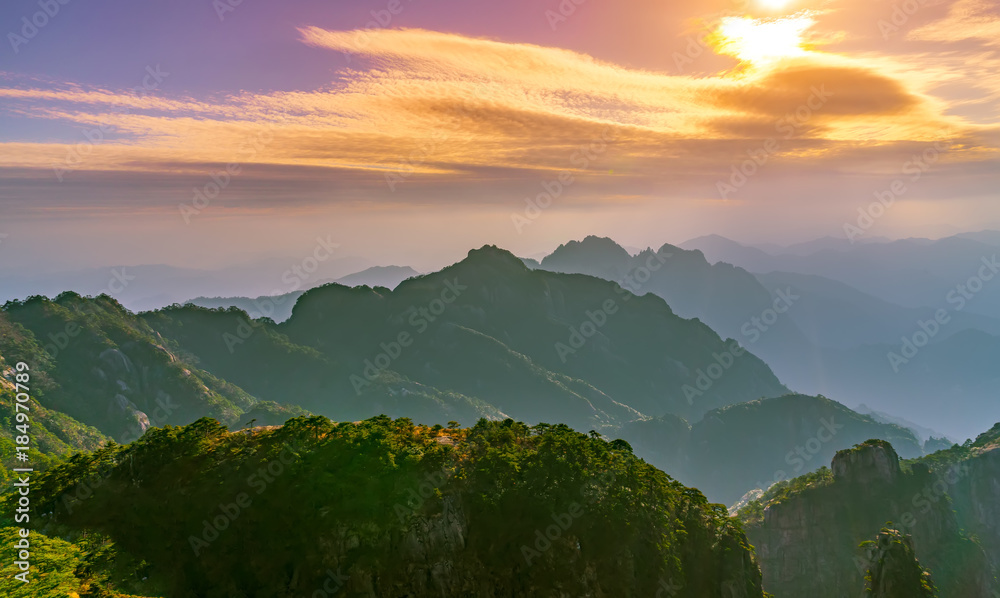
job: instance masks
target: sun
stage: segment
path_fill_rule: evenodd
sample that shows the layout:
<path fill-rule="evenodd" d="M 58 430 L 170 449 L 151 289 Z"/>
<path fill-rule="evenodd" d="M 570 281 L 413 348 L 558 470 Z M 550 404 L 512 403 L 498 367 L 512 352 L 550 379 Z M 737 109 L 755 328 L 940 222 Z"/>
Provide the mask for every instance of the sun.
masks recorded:
<path fill-rule="evenodd" d="M 715 45 L 718 52 L 736 57 L 742 61 L 757 65 L 766 64 L 780 59 L 806 55 L 802 34 L 814 24 L 813 18 L 803 16 L 768 19 L 755 19 L 748 17 L 727 17 L 722 20 L 716 32 Z"/>
<path fill-rule="evenodd" d="M 760 5 L 766 9 L 775 11 L 784 9 L 794 2 L 794 0 L 756 0 Z"/>

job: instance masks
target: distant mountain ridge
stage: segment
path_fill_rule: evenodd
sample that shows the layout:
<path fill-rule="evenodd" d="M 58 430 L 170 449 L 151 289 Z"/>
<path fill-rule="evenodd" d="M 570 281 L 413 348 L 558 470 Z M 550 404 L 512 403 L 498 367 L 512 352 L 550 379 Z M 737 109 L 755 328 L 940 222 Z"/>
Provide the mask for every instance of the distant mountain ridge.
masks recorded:
<path fill-rule="evenodd" d="M 336 279 L 368 267 L 370 263 L 367 259 L 338 253 L 317 264 L 315 271 L 301 276 L 288 276 L 291 268 L 303 258 L 270 257 L 227 267 L 205 269 L 181 267 L 160 264 L 114 265 L 104 268 L 91 268 L 52 273 L 15 270 L 3 273 L 4 284 L 0 290 L 0 301 L 23 299 L 33 295 L 54 297 L 66 290 L 72 290 L 84 296 L 107 294 L 134 312 L 156 309 L 175 303 L 182 303 L 194 297 L 219 295 L 221 289 L 227 289 L 230 294 L 242 296 L 279 295 L 293 292 L 322 280 Z"/>
<path fill-rule="evenodd" d="M 688 484 L 697 487 L 713 499 L 732 505 L 751 489 L 767 490 L 773 484 L 811 472 L 827 464 L 838 451 L 871 438 L 879 438 L 893 443 L 908 458 L 922 457 L 921 441 L 909 430 L 894 424 L 885 424 L 855 412 L 828 398 L 793 395 L 757 400 L 713 410 L 691 425 L 677 417 L 669 415 L 650 420 L 632 422 L 621 428 L 620 435 L 631 442 L 635 450 L 653 464 Z"/>
<path fill-rule="evenodd" d="M 612 432 L 631 420 L 670 412 L 694 420 L 710 409 L 788 392 L 764 363 L 748 352 L 732 358 L 732 345 L 700 322 L 679 318 L 663 300 L 652 295 L 639 297 L 613 283 L 598 278 L 531 270 L 509 252 L 489 246 L 471 251 L 466 259 L 437 273 L 410 278 L 395 288 L 329 284 L 303 293 L 286 323 L 251 318 L 242 310 L 176 306 L 135 316 L 106 295 L 92 300 L 69 292 L 54 300 L 39 298 L 7 304 L 3 314 L 41 343 L 72 325 L 75 333 L 54 350 L 51 371 L 62 390 L 51 392 L 42 400 L 113 437 L 169 423 L 186 423 L 193 416 L 209 415 L 229 425 L 239 425 L 264 404 L 354 421 L 382 413 L 432 423 L 513 417 L 530 422 L 564 422 L 576 428 Z"/>
<path fill-rule="evenodd" d="M 834 278 L 790 272 L 755 274 L 724 262 L 711 263 L 700 250 L 665 245 L 655 252 L 649 250 L 633 256 L 612 240 L 593 236 L 563 244 L 539 264 L 542 269 L 589 274 L 620 282 L 639 294 L 651 292 L 663 297 L 680 316 L 702 320 L 724 337 L 732 337 L 766 361 L 785 384 L 799 392 L 829 395 L 849 405 L 865 404 L 939 430 L 935 436 L 967 437 L 980 423 L 974 412 L 1000 418 L 1000 408 L 993 399 L 999 382 L 990 367 L 961 367 L 962 362 L 979 364 L 1000 359 L 1000 345 L 975 331 L 995 337 L 1000 334 L 1000 319 L 966 310 L 950 310 L 945 325 L 930 324 L 940 313 L 936 307 L 904 307 L 863 292 Z M 716 236 L 702 239 L 706 253 L 731 250 L 745 262 L 808 259 L 792 254 L 775 256 Z M 901 364 L 918 375 L 900 376 L 887 356 L 903 352 L 903 340 L 920 331 L 920 322 L 936 331 L 928 346 L 909 356 L 920 365 Z M 851 255 L 835 238 L 808 244 L 820 255 Z M 864 246 L 884 248 L 893 243 L 874 241 Z M 951 406 L 945 407 L 937 397 L 951 396 Z M 809 253 L 802 247 L 791 247 L 792 252 Z M 935 242 L 917 243 L 931 249 Z"/>
<path fill-rule="evenodd" d="M 696 238 L 681 245 L 687 249 L 701 249 L 712 262 L 723 261 L 745 268 L 751 272 L 763 274 L 778 271 L 821 276 L 840 281 L 889 302 L 908 307 L 945 307 L 952 292 L 972 278 L 980 277 L 984 283 L 992 281 L 1000 269 L 996 257 L 1000 250 L 997 231 L 983 231 L 938 239 L 905 239 L 888 242 L 851 243 L 843 239 L 835 249 L 819 244 L 816 251 L 775 255 L 714 235 Z M 1000 318 L 1000 285 L 983 284 L 980 290 L 973 293 L 975 300 L 969 300 L 967 308 L 969 312 Z"/>
<path fill-rule="evenodd" d="M 306 290 L 300 290 L 280 295 L 266 295 L 253 298 L 245 297 L 199 297 L 183 302 L 211 309 L 235 307 L 246 312 L 253 319 L 267 317 L 281 323 L 290 317 L 295 304 Z M 331 281 L 319 281 L 309 287 L 320 286 L 333 282 L 351 287 L 356 286 L 385 287 L 392 289 L 406 279 L 420 274 L 408 266 L 375 266 Z"/>

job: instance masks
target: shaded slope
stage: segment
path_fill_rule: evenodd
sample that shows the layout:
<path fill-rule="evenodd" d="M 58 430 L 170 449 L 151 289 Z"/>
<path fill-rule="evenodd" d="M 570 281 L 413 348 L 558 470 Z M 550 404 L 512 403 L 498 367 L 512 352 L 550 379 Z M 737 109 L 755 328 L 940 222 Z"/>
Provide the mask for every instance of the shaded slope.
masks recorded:
<path fill-rule="evenodd" d="M 714 501 L 732 504 L 753 488 L 765 490 L 773 484 L 816 470 L 830 462 L 838 450 L 850 447 L 867 439 L 878 438 L 893 442 L 905 456 L 916 457 L 922 455 L 919 440 L 908 430 L 892 424 L 883 424 L 824 397 L 788 395 L 780 397 L 747 402 L 711 411 L 691 426 L 670 416 L 650 421 L 629 423 L 619 433 L 651 462 L 685 482 L 699 488 Z"/>
<path fill-rule="evenodd" d="M 4 306 L 4 317 L 20 331 L 23 336 L 11 335 L 12 343 L 0 348 L 7 360 L 28 362 L 33 368 L 32 378 L 38 382 L 36 398 L 43 406 L 59 411 L 116 439 L 127 441 L 138 437 L 149 426 L 187 423 L 207 414 L 230 423 L 255 400 L 242 390 L 180 360 L 163 346 L 164 341 L 144 322 L 106 295 L 91 299 L 64 292 L 55 301 L 35 296 L 23 302 L 10 302 Z"/>
<path fill-rule="evenodd" d="M 692 416 L 714 407 L 785 392 L 764 363 L 747 353 L 696 402 L 689 401 L 683 386 L 695 384 L 700 371 L 716 362 L 714 356 L 726 352 L 729 346 L 704 324 L 677 317 L 663 300 L 651 295 L 637 297 L 610 282 L 591 277 L 530 270 L 515 256 L 491 246 L 470 252 L 469 258 L 440 272 L 404 281 L 396 290 L 328 286 L 312 290 L 301 298 L 290 320 L 279 327 L 292 341 L 363 369 L 362 355 L 373 360 L 402 333 L 409 333 L 413 343 L 390 367 L 417 381 L 425 371 L 434 370 L 445 380 L 462 380 L 478 360 L 495 358 L 471 354 L 440 359 L 430 345 L 437 331 L 451 324 L 488 336 L 514 354 L 524 356 L 543 369 L 587 383 L 615 401 L 650 415 L 669 412 Z M 437 387 L 452 388 L 442 381 Z"/>

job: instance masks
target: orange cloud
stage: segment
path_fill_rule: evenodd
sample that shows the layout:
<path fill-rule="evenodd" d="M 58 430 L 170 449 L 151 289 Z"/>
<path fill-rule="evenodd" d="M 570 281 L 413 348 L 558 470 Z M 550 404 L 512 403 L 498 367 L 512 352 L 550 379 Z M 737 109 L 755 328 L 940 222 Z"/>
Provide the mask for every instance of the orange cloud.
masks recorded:
<path fill-rule="evenodd" d="M 308 27 L 300 30 L 303 43 L 339 52 L 362 52 L 372 67 L 345 71 L 342 81 L 323 89 L 235 95 L 219 99 L 143 97 L 102 89 L 0 89 L 7 113 L 71 122 L 103 133 L 99 143 L 0 143 L 0 163 L 10 168 L 188 174 L 225 162 L 325 170 L 331 173 L 361 173 L 378 182 L 388 173 L 444 182 L 479 178 L 489 171 L 523 172 L 573 170 L 572 156 L 579 148 L 607 136 L 615 140 L 618 176 L 663 180 L 684 173 L 725 171 L 733 155 L 742 155 L 755 140 L 775 136 L 781 120 L 808 103 L 816 88 L 832 91 L 781 149 L 801 161 L 843 160 L 849 150 L 869 146 L 888 151 L 896 144 L 967 135 L 971 127 L 913 88 L 902 78 L 880 73 L 847 58 L 809 52 L 748 71 L 697 78 L 622 67 L 567 50 L 413 29 L 372 31 L 362 45 L 359 34 Z"/>

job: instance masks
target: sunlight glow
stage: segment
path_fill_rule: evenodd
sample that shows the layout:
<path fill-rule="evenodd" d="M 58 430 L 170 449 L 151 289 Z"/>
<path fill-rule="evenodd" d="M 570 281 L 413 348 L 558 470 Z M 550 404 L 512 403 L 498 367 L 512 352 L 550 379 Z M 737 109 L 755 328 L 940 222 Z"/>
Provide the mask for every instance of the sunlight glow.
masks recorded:
<path fill-rule="evenodd" d="M 730 55 L 753 64 L 764 64 L 784 58 L 804 55 L 806 51 L 803 45 L 803 33 L 816 22 L 806 15 L 774 19 L 755 19 L 747 17 L 727 17 L 723 19 L 717 31 L 716 48 L 720 53 Z"/>
<path fill-rule="evenodd" d="M 758 0 L 759 4 L 765 8 L 771 10 L 780 10 L 785 8 L 792 3 L 793 0 Z"/>

